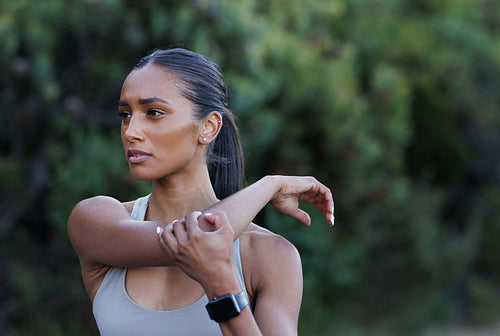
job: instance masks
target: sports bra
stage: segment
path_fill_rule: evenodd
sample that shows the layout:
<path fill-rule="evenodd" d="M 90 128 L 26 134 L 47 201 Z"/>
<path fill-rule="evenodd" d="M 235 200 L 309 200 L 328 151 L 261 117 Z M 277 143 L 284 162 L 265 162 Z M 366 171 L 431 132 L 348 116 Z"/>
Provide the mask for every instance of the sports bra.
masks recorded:
<path fill-rule="evenodd" d="M 149 309 L 141 306 L 132 300 L 126 291 L 125 282 L 127 268 L 111 267 L 108 271 L 96 293 L 93 302 L 93 312 L 97 325 L 102 336 L 148 336 L 159 335 L 178 336 L 201 335 L 207 336 L 216 335 L 222 335 L 218 324 L 210 319 L 205 307 L 209 299 L 204 295 L 191 305 L 179 309 L 165 311 Z M 241 264 L 239 244 L 239 238 L 233 244 L 233 264 L 241 287 L 246 291 Z M 138 220 L 144 220 L 148 204 L 149 195 L 136 200 L 130 217 Z"/>

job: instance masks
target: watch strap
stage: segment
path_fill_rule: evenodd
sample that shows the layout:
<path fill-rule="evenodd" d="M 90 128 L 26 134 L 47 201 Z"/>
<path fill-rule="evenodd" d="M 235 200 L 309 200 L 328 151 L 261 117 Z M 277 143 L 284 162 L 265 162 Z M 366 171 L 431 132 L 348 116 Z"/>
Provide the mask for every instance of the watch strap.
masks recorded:
<path fill-rule="evenodd" d="M 249 300 L 246 292 L 245 291 L 241 291 L 241 292 L 235 295 L 236 300 L 239 307 L 240 312 L 247 306 L 249 305 Z"/>

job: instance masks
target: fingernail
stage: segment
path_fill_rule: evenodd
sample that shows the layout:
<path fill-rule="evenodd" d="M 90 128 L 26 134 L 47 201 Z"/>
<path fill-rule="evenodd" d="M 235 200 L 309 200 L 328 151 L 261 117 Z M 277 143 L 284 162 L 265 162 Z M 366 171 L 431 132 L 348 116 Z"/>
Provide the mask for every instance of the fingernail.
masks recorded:
<path fill-rule="evenodd" d="M 330 224 L 333 228 L 334 225 L 335 217 L 332 213 L 330 220 L 330 221 L 331 224 Z"/>
<path fill-rule="evenodd" d="M 162 230 L 161 227 L 157 226 L 156 229 L 157 234 L 160 234 Z"/>
<path fill-rule="evenodd" d="M 205 216 L 211 216 L 214 214 L 209 212 L 208 213 L 204 213 Z"/>

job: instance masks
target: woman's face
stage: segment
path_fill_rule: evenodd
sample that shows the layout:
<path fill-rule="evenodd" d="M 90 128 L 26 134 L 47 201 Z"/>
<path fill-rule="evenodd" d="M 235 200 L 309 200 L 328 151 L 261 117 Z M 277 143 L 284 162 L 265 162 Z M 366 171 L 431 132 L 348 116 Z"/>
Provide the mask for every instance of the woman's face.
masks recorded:
<path fill-rule="evenodd" d="M 182 85 L 178 79 L 157 65 L 147 65 L 147 66 L 134 70 L 128 75 L 123 85 L 118 108 L 122 118 L 121 133 L 122 141 L 131 173 L 137 180 L 155 180 L 170 175 L 183 172 L 189 173 L 189 168 L 199 167 L 200 152 L 199 139 L 200 121 L 194 117 L 194 107 L 193 103 L 181 95 L 178 85 Z"/>

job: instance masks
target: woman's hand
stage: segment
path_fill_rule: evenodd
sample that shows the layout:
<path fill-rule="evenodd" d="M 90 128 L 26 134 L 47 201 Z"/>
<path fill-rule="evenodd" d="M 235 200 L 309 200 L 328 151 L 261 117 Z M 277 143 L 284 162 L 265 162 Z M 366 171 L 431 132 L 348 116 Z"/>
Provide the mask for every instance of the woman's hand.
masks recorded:
<path fill-rule="evenodd" d="M 232 260 L 232 254 L 233 232 L 225 214 L 221 212 L 214 214 L 208 213 L 194 212 L 189 214 L 183 220 L 177 220 L 166 226 L 164 230 L 158 228 L 160 242 L 164 250 L 186 274 L 201 284 L 209 297 L 226 294 L 233 291 L 239 293 L 240 289 L 234 271 Z M 199 224 L 202 220 L 214 225 L 215 231 L 208 232 L 201 229 Z"/>
<path fill-rule="evenodd" d="M 329 188 L 322 184 L 313 177 L 300 177 L 278 176 L 273 176 L 270 178 L 278 179 L 279 189 L 272 198 L 270 202 L 276 209 L 285 214 L 294 218 L 309 226 L 311 222 L 310 216 L 304 211 L 299 208 L 299 200 L 304 200 L 312 203 L 322 211 L 326 218 L 328 223 L 332 226 L 334 225 L 334 204 L 332 194 Z"/>

